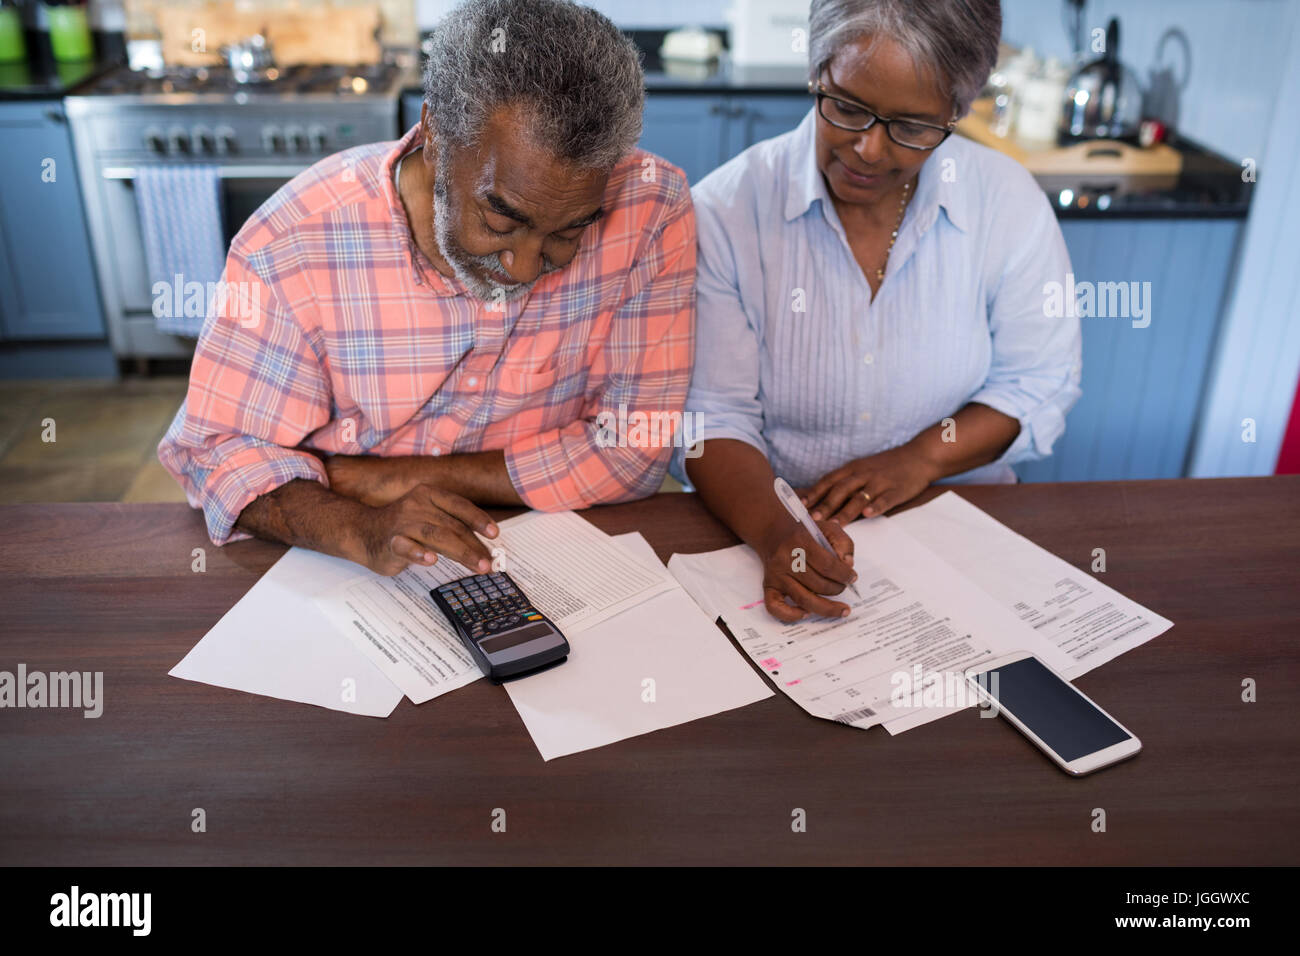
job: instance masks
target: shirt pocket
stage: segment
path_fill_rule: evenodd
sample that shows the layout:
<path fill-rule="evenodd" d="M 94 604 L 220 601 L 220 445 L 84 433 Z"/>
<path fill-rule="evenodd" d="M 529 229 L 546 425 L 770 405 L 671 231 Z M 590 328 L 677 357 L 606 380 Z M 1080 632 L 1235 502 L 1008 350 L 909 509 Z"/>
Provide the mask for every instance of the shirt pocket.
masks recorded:
<path fill-rule="evenodd" d="M 526 413 L 536 420 L 539 430 L 562 426 L 574 420 L 581 410 L 587 374 L 584 367 L 547 366 L 537 369 L 508 365 L 497 370 L 491 418 L 498 422 L 517 415 Z"/>
<path fill-rule="evenodd" d="M 535 370 L 529 370 L 510 367 L 503 367 L 498 374 L 498 394 L 501 400 L 507 404 L 523 406 L 529 404 L 532 399 L 545 399 L 559 378 L 560 369 L 554 367 Z"/>

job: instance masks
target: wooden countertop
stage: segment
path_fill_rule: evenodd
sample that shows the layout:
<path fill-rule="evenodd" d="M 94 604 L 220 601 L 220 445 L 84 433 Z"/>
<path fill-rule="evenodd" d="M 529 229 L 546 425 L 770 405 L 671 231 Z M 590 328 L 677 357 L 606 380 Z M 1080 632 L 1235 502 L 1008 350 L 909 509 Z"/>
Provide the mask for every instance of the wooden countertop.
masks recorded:
<path fill-rule="evenodd" d="M 1146 749 L 1135 759 L 1080 780 L 1062 774 L 1005 723 L 963 712 L 893 738 L 812 718 L 781 694 L 753 705 L 544 764 L 502 688 L 481 682 L 417 707 L 404 700 L 389 719 L 363 718 L 174 679 L 166 673 L 285 550 L 259 540 L 212 548 L 198 513 L 183 505 L 57 504 L 0 507 L 0 595 L 7 618 L 0 641 L 0 670 L 103 670 L 104 716 L 89 721 L 78 711 L 20 709 L 0 712 L 0 864 L 736 864 L 1293 864 L 1297 858 L 1300 684 L 1300 476 L 1251 479 L 966 487 L 959 494 L 1085 571 L 1095 546 L 1107 549 L 1106 583 L 1176 622 L 1172 630 L 1080 679 L 1077 684 L 1141 736 Z M 611 533 L 640 529 L 660 555 L 725 547 L 735 539 L 689 495 L 660 495 L 645 501 L 591 510 L 587 518 Z M 1093 807 L 1107 808 L 1109 837 L 1099 838 L 1089 827 Z M 508 834 L 492 834 L 489 814 L 498 806 L 509 812 Z M 206 809 L 209 830 L 199 838 L 189 830 L 193 807 Z M 1259 702 L 1242 703 L 1240 686 L 1247 677 L 1258 681 Z M 207 548 L 207 573 L 190 571 L 194 547 Z M 794 807 L 807 811 L 808 832 L 790 833 Z"/>

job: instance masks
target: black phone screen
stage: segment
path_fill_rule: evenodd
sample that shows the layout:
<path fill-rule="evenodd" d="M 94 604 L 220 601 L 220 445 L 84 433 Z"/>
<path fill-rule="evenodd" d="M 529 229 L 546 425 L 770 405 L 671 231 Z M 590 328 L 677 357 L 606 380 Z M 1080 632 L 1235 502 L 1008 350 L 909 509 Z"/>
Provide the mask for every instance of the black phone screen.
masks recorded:
<path fill-rule="evenodd" d="M 1035 658 L 1031 657 L 976 675 L 980 687 L 1042 740 L 1067 762 L 1130 739 L 1130 735 Z"/>

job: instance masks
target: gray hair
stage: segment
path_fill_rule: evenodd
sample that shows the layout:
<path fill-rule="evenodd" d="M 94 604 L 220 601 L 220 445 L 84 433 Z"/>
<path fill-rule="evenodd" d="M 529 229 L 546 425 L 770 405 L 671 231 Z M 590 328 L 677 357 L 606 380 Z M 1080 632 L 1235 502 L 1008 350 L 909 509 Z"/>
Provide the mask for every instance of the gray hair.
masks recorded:
<path fill-rule="evenodd" d="M 811 0 L 809 29 L 809 74 L 814 83 L 825 66 L 844 45 L 866 36 L 890 38 L 907 51 L 919 69 L 932 69 L 948 89 L 956 116 L 964 116 L 997 62 L 1002 20 L 999 0 Z"/>
<path fill-rule="evenodd" d="M 466 0 L 439 22 L 433 33 L 424 79 L 424 100 L 437 140 L 459 146 L 475 146 L 490 114 L 503 105 L 524 107 L 536 142 L 581 169 L 610 169 L 635 146 L 640 136 L 645 92 L 639 52 L 633 42 L 600 13 L 566 0 Z"/>

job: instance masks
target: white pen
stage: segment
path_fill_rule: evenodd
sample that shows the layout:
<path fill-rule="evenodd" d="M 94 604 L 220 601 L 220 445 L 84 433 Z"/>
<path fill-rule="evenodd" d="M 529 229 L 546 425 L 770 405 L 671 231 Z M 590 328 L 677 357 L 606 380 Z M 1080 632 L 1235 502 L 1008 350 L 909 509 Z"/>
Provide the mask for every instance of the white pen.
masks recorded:
<path fill-rule="evenodd" d="M 780 501 L 790 515 L 804 527 L 822 547 L 833 554 L 838 554 L 816 524 L 796 493 L 784 479 L 777 477 L 774 482 L 774 489 Z M 848 586 L 860 601 L 861 595 L 851 582 Z"/>

